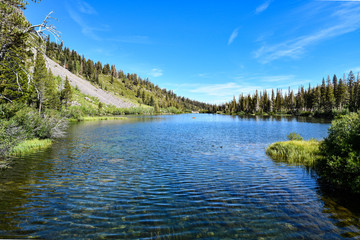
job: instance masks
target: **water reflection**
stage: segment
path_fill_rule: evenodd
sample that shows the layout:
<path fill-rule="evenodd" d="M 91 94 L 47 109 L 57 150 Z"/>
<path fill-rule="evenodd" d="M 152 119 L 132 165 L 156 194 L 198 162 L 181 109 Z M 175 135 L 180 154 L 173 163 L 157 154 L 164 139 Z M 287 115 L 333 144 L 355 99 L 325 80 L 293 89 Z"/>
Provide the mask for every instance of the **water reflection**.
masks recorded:
<path fill-rule="evenodd" d="M 300 238 L 323 239 L 339 239 L 350 236 L 355 238 L 359 231 L 358 214 L 350 208 L 338 203 L 337 199 L 324 193 L 313 176 L 303 168 L 271 161 L 264 153 L 265 147 L 272 142 L 283 139 L 289 131 L 295 131 L 306 137 L 323 138 L 327 133 L 328 124 L 316 124 L 286 119 L 264 119 L 198 114 L 131 118 L 126 121 L 106 121 L 75 124 L 70 128 L 68 136 L 58 142 L 48 151 L 17 160 L 13 168 L 0 172 L 0 236 L 15 238 L 33 237 L 54 239 L 93 238 L 138 239 L 172 238 L 187 239 L 200 238 L 217 239 L 221 238 L 278 239 Z"/>

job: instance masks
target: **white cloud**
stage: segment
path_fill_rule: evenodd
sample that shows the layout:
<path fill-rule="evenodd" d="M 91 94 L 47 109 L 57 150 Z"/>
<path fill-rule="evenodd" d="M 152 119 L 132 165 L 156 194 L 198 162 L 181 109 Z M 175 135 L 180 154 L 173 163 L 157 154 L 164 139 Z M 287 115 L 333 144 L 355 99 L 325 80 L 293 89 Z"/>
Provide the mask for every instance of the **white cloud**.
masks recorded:
<path fill-rule="evenodd" d="M 151 41 L 150 41 L 148 36 L 135 35 L 133 36 L 120 36 L 116 38 L 108 39 L 110 41 L 125 43 L 142 44 L 151 44 Z"/>
<path fill-rule="evenodd" d="M 81 0 L 78 0 L 78 7 L 79 11 L 85 14 L 93 15 L 97 14 L 96 10 L 90 5 L 86 2 Z"/>
<path fill-rule="evenodd" d="M 150 76 L 155 77 L 159 77 L 163 75 L 163 70 L 158 68 L 153 68 L 149 74 Z"/>
<path fill-rule="evenodd" d="M 360 2 L 360 0 L 320 0 L 318 1 L 331 2 Z"/>
<path fill-rule="evenodd" d="M 200 85 L 194 89 L 191 89 L 190 92 L 200 94 L 204 94 L 210 96 L 217 97 L 221 97 L 228 98 L 233 96 L 237 96 L 241 93 L 247 93 L 255 91 L 256 89 L 260 89 L 260 87 L 258 86 L 247 86 L 241 85 L 237 83 L 231 82 L 227 82 L 229 83 L 217 84 Z"/>
<path fill-rule="evenodd" d="M 80 26 L 82 30 L 81 30 L 84 35 L 91 38 L 95 40 L 101 40 L 100 37 L 95 34 L 95 30 L 94 28 L 89 26 L 76 12 L 69 8 L 68 7 L 68 12 L 71 18 Z"/>
<path fill-rule="evenodd" d="M 239 28 L 236 28 L 232 33 L 229 38 L 228 43 L 228 45 L 232 44 L 233 41 L 237 38 L 238 34 L 238 32 Z"/>
<path fill-rule="evenodd" d="M 294 80 L 295 78 L 295 76 L 293 75 L 280 75 L 276 76 L 269 76 L 259 77 L 259 80 L 262 82 L 270 83 L 281 82 L 287 82 L 291 81 L 290 82 Z"/>
<path fill-rule="evenodd" d="M 308 47 L 315 44 L 325 40 L 339 36 L 344 34 L 352 32 L 360 28 L 360 18 L 358 17 L 360 14 L 360 5 L 348 4 L 344 4 L 330 16 L 337 18 L 334 25 L 325 27 L 315 32 L 305 35 L 301 36 L 282 42 L 276 44 L 270 45 L 265 44 L 256 51 L 254 53 L 254 57 L 258 59 L 262 63 L 267 63 L 284 57 L 297 58 L 301 57 L 302 54 L 304 54 Z"/>
<path fill-rule="evenodd" d="M 354 73 L 359 73 L 360 71 L 360 66 L 356 67 L 355 67 L 351 69 L 346 70 L 345 73 L 349 73 L 351 71 Z"/>
<path fill-rule="evenodd" d="M 256 12 L 255 10 L 256 14 L 258 14 L 264 12 L 270 5 L 271 1 L 269 0 L 265 2 L 256 8 Z"/>
<path fill-rule="evenodd" d="M 66 5 L 68 13 L 73 21 L 78 24 L 81 28 L 81 32 L 86 36 L 94 40 L 95 40 L 99 41 L 104 40 L 96 34 L 96 32 L 100 32 L 109 31 L 109 26 L 104 25 L 99 27 L 93 26 L 87 23 L 87 21 L 82 17 L 80 12 L 84 12 L 88 14 L 96 14 L 96 12 L 89 10 L 91 9 L 84 8 L 74 9 L 70 3 L 66 2 Z M 84 2 L 80 1 L 79 0 L 79 4 Z"/>

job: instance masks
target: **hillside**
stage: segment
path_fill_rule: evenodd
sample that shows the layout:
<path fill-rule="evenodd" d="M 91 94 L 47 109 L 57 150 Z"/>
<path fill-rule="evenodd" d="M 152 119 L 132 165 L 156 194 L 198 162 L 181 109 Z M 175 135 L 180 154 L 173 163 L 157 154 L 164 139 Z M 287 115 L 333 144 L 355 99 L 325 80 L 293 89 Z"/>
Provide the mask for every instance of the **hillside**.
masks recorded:
<path fill-rule="evenodd" d="M 71 82 L 72 86 L 76 86 L 84 93 L 99 98 L 100 101 L 106 104 L 111 104 L 117 107 L 124 108 L 130 108 L 136 106 L 143 105 L 153 107 L 155 111 L 165 113 L 170 111 L 183 112 L 200 111 L 208 109 L 209 105 L 204 103 L 192 100 L 181 96 L 177 96 L 172 90 L 161 88 L 153 83 L 147 78 L 141 78 L 137 73 L 125 73 L 121 70 L 117 70 L 116 65 L 104 64 L 99 61 L 88 59 L 63 45 L 52 42 L 48 38 L 46 42 L 46 55 L 53 60 L 48 63 L 52 70 L 55 76 L 59 75 L 63 78 L 68 77 Z M 58 75 L 60 65 L 62 67 Z"/>
<path fill-rule="evenodd" d="M 109 92 L 97 87 L 93 85 L 88 81 L 78 76 L 77 76 L 58 64 L 48 57 L 47 56 L 45 60 L 47 67 L 55 76 L 59 76 L 64 82 L 67 76 L 72 87 L 74 87 L 79 89 L 83 94 L 98 98 L 99 101 L 105 104 L 112 105 L 118 108 L 130 108 L 136 105 L 119 97 L 115 96 Z"/>

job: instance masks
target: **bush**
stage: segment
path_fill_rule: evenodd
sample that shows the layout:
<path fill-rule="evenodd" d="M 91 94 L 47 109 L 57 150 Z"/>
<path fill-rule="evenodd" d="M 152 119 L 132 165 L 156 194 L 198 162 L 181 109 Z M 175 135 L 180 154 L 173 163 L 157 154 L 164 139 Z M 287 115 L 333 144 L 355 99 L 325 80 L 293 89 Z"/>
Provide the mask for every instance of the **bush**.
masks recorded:
<path fill-rule="evenodd" d="M 291 132 L 293 133 L 289 133 L 287 136 L 287 139 L 291 141 L 296 140 L 296 141 L 300 141 L 304 139 L 297 133 L 295 132 Z"/>
<path fill-rule="evenodd" d="M 43 114 L 39 115 L 40 114 L 36 110 L 29 107 L 26 107 L 16 113 L 16 114 L 13 118 L 17 123 L 20 126 L 25 130 L 26 134 L 26 139 L 37 138 L 41 139 L 62 137 L 64 135 L 64 131 L 67 126 L 67 121 L 61 117 L 59 113 L 54 111 L 47 111 Z"/>
<path fill-rule="evenodd" d="M 10 121 L 4 120 L 0 120 L 0 158 L 2 158 L 8 155 L 8 154 L 16 144 L 25 139 L 25 132 L 22 127 L 19 126 L 15 121 L 11 120 Z"/>
<path fill-rule="evenodd" d="M 322 179 L 337 186 L 355 193 L 360 193 L 360 112 L 356 113 L 353 113 L 343 116 L 338 119 L 333 121 L 331 126 L 329 129 L 329 135 L 323 142 L 320 147 L 321 153 L 324 157 L 318 161 L 317 168 L 318 173 Z"/>

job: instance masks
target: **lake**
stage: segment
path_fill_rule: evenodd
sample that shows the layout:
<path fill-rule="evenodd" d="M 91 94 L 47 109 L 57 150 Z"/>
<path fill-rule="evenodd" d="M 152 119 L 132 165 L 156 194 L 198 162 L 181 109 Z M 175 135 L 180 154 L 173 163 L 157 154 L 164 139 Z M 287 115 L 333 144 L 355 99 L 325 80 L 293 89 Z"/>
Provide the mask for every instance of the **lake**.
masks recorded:
<path fill-rule="evenodd" d="M 12 168 L 0 171 L 0 238 L 22 238 L 29 237 L 51 239 L 73 239 L 78 238 L 101 239 L 165 239 L 327 239 L 360 238 L 360 213 L 357 201 L 333 193 L 325 186 L 320 186 L 315 173 L 303 167 L 274 161 L 265 155 L 265 147 L 276 141 L 285 140 L 288 132 L 297 132 L 306 139 L 314 138 L 321 139 L 327 135 L 329 122 L 303 118 L 276 118 L 244 117 L 202 114 L 185 114 L 181 115 L 132 117 L 124 121 L 107 121 L 85 122 L 71 125 L 65 138 L 58 140 L 51 149 L 22 158 L 15 159 Z"/>

